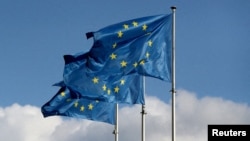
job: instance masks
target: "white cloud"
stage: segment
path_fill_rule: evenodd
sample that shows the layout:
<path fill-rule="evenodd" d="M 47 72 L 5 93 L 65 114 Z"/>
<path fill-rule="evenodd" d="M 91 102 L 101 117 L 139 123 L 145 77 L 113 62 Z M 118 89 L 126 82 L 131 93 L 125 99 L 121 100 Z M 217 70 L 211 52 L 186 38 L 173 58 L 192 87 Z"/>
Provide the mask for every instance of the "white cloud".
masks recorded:
<path fill-rule="evenodd" d="M 114 129 L 112 125 L 100 122 L 70 118 L 54 117 L 43 118 L 39 107 L 27 105 L 23 106 L 16 104 L 11 105 L 11 106 L 3 108 L 0 107 L 0 138 L 5 139 L 5 141 L 11 141 L 15 140 L 22 141 L 56 141 L 54 140 L 66 141 L 70 140 L 79 141 L 114 140 L 114 136 L 112 133 Z M 192 140 L 207 141 L 207 124 L 248 124 L 250 121 L 250 108 L 248 104 L 235 103 L 235 102 L 216 97 L 207 97 L 199 98 L 193 93 L 183 90 L 179 90 L 176 96 L 176 140 L 194 141 Z M 158 97 L 147 96 L 146 101 L 146 109 L 147 113 L 146 118 L 146 140 L 151 141 L 160 140 L 167 141 L 171 141 L 171 102 L 165 103 L 157 98 Z M 134 106 L 123 106 L 119 111 L 119 141 L 136 140 L 141 140 L 141 105 L 136 105 Z"/>
<path fill-rule="evenodd" d="M 36 141 L 45 141 L 49 140 L 49 138 L 50 134 L 54 132 L 56 126 L 62 124 L 62 120 L 60 118 L 56 117 L 51 118 L 47 120 L 44 120 L 38 107 L 30 106 L 31 105 L 21 106 L 17 104 L 13 104 L 12 106 L 4 108 L 0 108 L 0 125 L 1 123 L 0 130 L 0 138 L 5 140 L 8 141 Z"/>

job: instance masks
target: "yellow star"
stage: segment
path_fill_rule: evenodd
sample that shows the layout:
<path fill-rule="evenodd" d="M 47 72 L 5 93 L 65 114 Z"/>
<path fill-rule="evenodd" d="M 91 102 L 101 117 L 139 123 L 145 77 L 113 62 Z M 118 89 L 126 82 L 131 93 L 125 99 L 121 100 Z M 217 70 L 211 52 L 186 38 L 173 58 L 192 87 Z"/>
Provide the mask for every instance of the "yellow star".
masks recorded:
<path fill-rule="evenodd" d="M 125 80 L 123 78 L 121 81 L 120 79 L 120 84 L 123 85 L 125 84 Z"/>
<path fill-rule="evenodd" d="M 74 107 L 77 107 L 78 106 L 78 102 L 75 102 L 74 105 Z"/>
<path fill-rule="evenodd" d="M 117 44 L 118 43 L 115 43 L 111 46 L 114 48 L 116 48 Z"/>
<path fill-rule="evenodd" d="M 96 77 L 95 76 L 92 80 L 94 84 L 97 84 L 99 81 L 100 80 Z"/>
<path fill-rule="evenodd" d="M 129 27 L 129 25 L 125 24 L 123 25 L 124 29 L 128 29 Z"/>
<path fill-rule="evenodd" d="M 133 21 L 135 22 L 132 23 L 134 27 L 137 27 L 138 26 L 138 22 Z"/>
<path fill-rule="evenodd" d="M 89 110 L 93 110 L 94 106 L 91 104 L 89 104 L 88 107 Z"/>
<path fill-rule="evenodd" d="M 111 94 L 111 90 L 109 88 L 107 91 L 108 96 L 109 95 Z"/>
<path fill-rule="evenodd" d="M 143 31 L 146 31 L 147 29 L 147 25 L 145 23 L 143 26 Z"/>
<path fill-rule="evenodd" d="M 111 60 L 117 59 L 116 58 L 117 55 L 113 53 L 110 55 Z"/>
<path fill-rule="evenodd" d="M 140 65 L 144 65 L 145 63 L 144 59 L 143 61 L 142 59 L 140 62 Z"/>
<path fill-rule="evenodd" d="M 105 91 L 106 91 L 107 88 L 105 84 L 104 84 L 102 88 L 104 92 Z"/>
<path fill-rule="evenodd" d="M 123 33 L 124 32 L 120 31 L 117 33 L 119 38 L 122 38 L 123 34 Z"/>
<path fill-rule="evenodd" d="M 83 107 L 82 105 L 80 108 L 80 112 L 81 110 L 83 112 L 85 109 L 84 105 Z"/>
<path fill-rule="evenodd" d="M 64 91 L 59 94 L 63 97 L 65 96 L 65 92 Z"/>
<path fill-rule="evenodd" d="M 123 60 L 120 64 L 121 64 L 122 67 L 126 67 L 127 66 L 127 62 Z"/>
<path fill-rule="evenodd" d="M 149 40 L 148 42 L 148 46 L 151 47 L 152 47 L 153 42 L 151 41 L 153 40 Z"/>
<path fill-rule="evenodd" d="M 117 93 L 119 92 L 119 87 L 117 85 L 114 89 L 114 92 Z"/>
<path fill-rule="evenodd" d="M 149 58 L 150 55 L 147 51 L 146 56 L 146 58 Z"/>
<path fill-rule="evenodd" d="M 135 67 L 139 66 L 138 65 L 138 63 L 136 62 L 132 65 Z"/>

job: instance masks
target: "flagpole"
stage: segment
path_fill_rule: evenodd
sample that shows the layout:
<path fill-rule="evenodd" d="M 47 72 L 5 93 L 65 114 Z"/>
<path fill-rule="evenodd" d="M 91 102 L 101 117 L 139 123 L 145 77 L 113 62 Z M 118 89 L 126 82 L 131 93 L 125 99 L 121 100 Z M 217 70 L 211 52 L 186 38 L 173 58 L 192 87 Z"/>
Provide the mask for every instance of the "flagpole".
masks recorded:
<path fill-rule="evenodd" d="M 115 117 L 116 121 L 115 128 L 113 132 L 114 135 L 115 133 L 115 141 L 118 141 L 118 110 L 119 106 L 118 108 L 118 103 L 116 103 L 116 116 Z"/>
<path fill-rule="evenodd" d="M 170 8 L 172 9 L 173 17 L 171 18 L 173 18 L 172 22 L 173 20 L 172 29 L 173 29 L 172 32 L 172 91 L 171 89 L 172 95 L 172 141 L 175 141 L 175 133 L 176 135 L 175 130 L 176 130 L 175 127 L 175 96 L 176 92 L 175 87 L 175 14 L 176 8 L 177 7 L 173 6 Z"/>
<path fill-rule="evenodd" d="M 141 133 L 142 137 L 142 141 L 145 141 L 145 116 L 146 114 L 145 107 L 146 109 L 145 104 L 142 104 L 142 113 L 141 111 L 142 117 L 142 128 Z M 143 94 L 145 97 L 145 76 L 143 76 Z"/>

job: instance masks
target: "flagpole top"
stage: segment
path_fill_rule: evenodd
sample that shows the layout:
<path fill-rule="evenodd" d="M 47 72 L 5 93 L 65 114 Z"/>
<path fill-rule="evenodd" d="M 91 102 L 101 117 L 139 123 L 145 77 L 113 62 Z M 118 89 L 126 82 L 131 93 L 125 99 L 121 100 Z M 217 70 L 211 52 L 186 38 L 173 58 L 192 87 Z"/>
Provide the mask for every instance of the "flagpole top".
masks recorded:
<path fill-rule="evenodd" d="M 171 6 L 172 11 L 173 10 L 176 10 L 176 6 Z"/>

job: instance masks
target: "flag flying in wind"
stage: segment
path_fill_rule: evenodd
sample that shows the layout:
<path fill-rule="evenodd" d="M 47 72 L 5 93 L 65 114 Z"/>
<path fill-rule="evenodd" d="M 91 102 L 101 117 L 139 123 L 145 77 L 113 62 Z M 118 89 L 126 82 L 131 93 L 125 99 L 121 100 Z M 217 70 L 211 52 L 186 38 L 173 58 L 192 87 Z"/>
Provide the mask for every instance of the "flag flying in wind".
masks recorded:
<path fill-rule="evenodd" d="M 144 104 L 143 83 L 142 76 L 135 74 L 124 75 L 122 72 L 116 73 L 106 73 L 101 70 L 92 70 L 89 66 L 89 53 L 82 53 L 84 54 L 70 55 L 64 55 L 65 65 L 63 77 L 63 83 L 75 93 L 86 99 L 91 99 L 108 102 L 115 103 L 141 104 Z"/>
<path fill-rule="evenodd" d="M 57 93 L 52 99 L 42 106 L 41 110 L 44 117 L 53 116 L 65 116 L 79 118 L 86 119 L 103 122 L 111 124 L 115 124 L 115 118 L 114 120 L 115 112 L 115 104 L 113 103 L 108 103 L 95 100 L 86 99 L 77 97 L 78 96 L 71 91 L 71 90 L 64 86 L 60 88 L 60 89 Z"/>
<path fill-rule="evenodd" d="M 101 71 L 105 74 L 116 73 L 121 73 L 124 75 L 135 73 L 142 75 L 153 77 L 169 82 L 171 81 L 171 61 L 172 31 L 172 14 L 167 15 L 158 15 L 139 18 L 122 22 L 112 25 L 110 25 L 95 32 L 90 32 L 86 34 L 87 38 L 94 37 L 94 43 L 92 47 L 89 52 L 89 60 L 88 67 L 95 71 Z"/>

